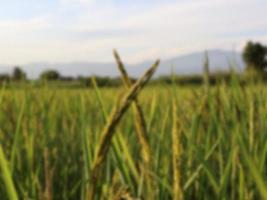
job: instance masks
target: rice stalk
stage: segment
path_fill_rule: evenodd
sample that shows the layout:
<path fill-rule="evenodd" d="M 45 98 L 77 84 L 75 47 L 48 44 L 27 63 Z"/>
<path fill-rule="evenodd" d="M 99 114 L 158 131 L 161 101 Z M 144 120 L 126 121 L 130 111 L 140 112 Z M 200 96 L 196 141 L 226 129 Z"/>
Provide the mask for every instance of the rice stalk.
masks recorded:
<path fill-rule="evenodd" d="M 4 183 L 4 184 L 6 188 L 7 194 L 10 200 L 18 200 L 17 192 L 16 191 L 10 170 L 8 166 L 8 162 L 5 157 L 2 147 L 1 143 L 0 145 L 0 167 L 2 172 L 2 176 Z"/>
<path fill-rule="evenodd" d="M 0 165 L 2 176 L 3 181 L 6 188 L 6 191 L 8 196 L 10 200 L 18 200 L 18 198 L 17 191 L 16 191 L 14 183 L 12 179 L 12 175 L 11 171 L 9 167 L 9 164 L 4 153 L 1 142 L 0 145 Z M 1 89 L 0 102 L 2 104 L 3 96 L 5 89 L 6 84 L 4 83 Z"/>
<path fill-rule="evenodd" d="M 138 140 L 141 147 L 141 155 L 143 162 L 143 166 L 141 166 L 143 175 L 144 175 L 147 189 L 147 193 L 151 195 L 150 198 L 154 198 L 152 195 L 152 182 L 149 175 L 146 171 L 150 170 L 151 159 L 151 155 L 148 138 L 146 121 L 141 107 L 138 101 L 138 98 L 136 98 L 133 103 L 133 110 L 135 118 L 135 123 L 136 135 Z M 123 63 L 120 58 L 119 53 L 115 50 L 114 49 L 113 53 L 118 66 L 119 70 L 121 73 L 122 80 L 126 88 L 128 89 L 130 88 L 132 84 L 128 74 Z"/>
<path fill-rule="evenodd" d="M 53 198 L 52 184 L 53 180 L 53 169 L 50 168 L 49 155 L 49 153 L 48 148 L 45 148 L 44 153 L 44 164 L 45 180 L 45 184 L 44 199 L 47 200 L 52 200 Z"/>
<path fill-rule="evenodd" d="M 139 103 L 137 98 L 135 98 L 133 104 L 133 108 L 135 116 L 135 125 L 136 129 L 137 137 L 142 149 L 142 157 L 145 163 L 145 164 L 149 164 L 151 155 L 149 146 L 148 137 L 145 119 L 144 116 L 142 109 Z M 119 56 L 119 55 L 116 50 L 113 51 L 114 55 L 114 56 L 117 62 L 118 67 L 121 73 L 122 79 L 126 88 L 130 88 L 132 84 L 131 85 L 131 81 Z"/>
<path fill-rule="evenodd" d="M 248 169 L 249 172 L 262 198 L 263 199 L 267 199 L 267 186 L 266 181 L 262 176 L 262 175 L 259 171 L 255 161 L 252 159 L 244 143 L 243 139 L 239 134 L 238 138 L 242 155 L 244 159 L 244 163 L 247 165 Z"/>
<path fill-rule="evenodd" d="M 191 175 L 186 182 L 183 187 L 183 190 L 186 191 L 191 185 L 194 181 L 199 175 L 201 171 L 203 168 L 205 162 L 208 161 L 208 160 L 212 155 L 215 151 L 216 149 L 219 145 L 220 139 L 218 139 L 211 148 L 209 152 L 206 155 L 203 161 L 196 169 Z"/>
<path fill-rule="evenodd" d="M 154 73 L 156 69 L 159 64 L 159 60 L 157 60 L 151 68 L 135 83 L 127 93 L 122 100 L 121 105 L 115 108 L 111 114 L 111 115 L 101 135 L 100 141 L 96 151 L 96 155 L 94 160 L 93 163 L 91 173 L 91 186 L 89 190 L 89 195 L 88 199 L 93 200 L 96 191 L 98 178 L 100 177 L 101 168 L 107 156 L 108 151 L 114 134 L 114 131 L 116 127 L 120 121 L 124 113 L 126 112 L 130 105 L 142 89 L 147 83 L 150 79 Z"/>
<path fill-rule="evenodd" d="M 177 118 L 177 108 L 176 103 L 177 102 L 173 101 L 173 108 L 172 110 L 173 114 L 173 118 L 172 137 L 172 154 L 173 176 L 173 199 L 176 200 L 182 200 L 183 198 L 183 192 L 181 186 L 181 169 L 180 165 L 181 161 L 181 153 L 182 149 L 181 142 L 181 134 L 180 127 L 178 124 L 179 122 Z"/>
<path fill-rule="evenodd" d="M 18 121 L 16 127 L 15 136 L 14 134 L 14 139 L 12 147 L 11 154 L 10 164 L 11 172 L 13 173 L 15 166 L 16 156 L 18 152 L 18 149 L 19 145 L 18 145 L 20 138 L 20 132 L 22 124 L 22 121 L 25 110 L 25 101 L 23 98 L 22 106 L 19 113 L 18 117 Z"/>
<path fill-rule="evenodd" d="M 135 162 L 130 152 L 125 138 L 123 134 L 122 135 L 122 131 L 118 130 L 115 135 L 114 137 L 113 144 L 113 151 L 116 159 L 118 163 L 122 162 L 122 156 L 120 156 L 120 152 L 122 151 L 124 156 L 124 159 L 126 159 L 126 164 L 121 165 L 120 168 L 122 172 L 123 177 L 127 180 L 127 184 L 131 184 L 132 187 L 134 185 L 130 183 L 133 182 L 130 176 L 132 173 L 134 180 L 135 178 L 135 182 L 138 182 L 139 176 L 138 170 L 136 166 L 135 167 Z M 106 124 L 108 121 L 108 115 L 104 105 L 102 96 L 94 76 L 92 80 L 93 87 L 96 94 L 97 100 L 99 103 L 102 113 L 102 115 Z M 129 169 L 131 170 L 127 170 L 127 166 Z M 127 172 L 130 171 L 131 173 Z"/>

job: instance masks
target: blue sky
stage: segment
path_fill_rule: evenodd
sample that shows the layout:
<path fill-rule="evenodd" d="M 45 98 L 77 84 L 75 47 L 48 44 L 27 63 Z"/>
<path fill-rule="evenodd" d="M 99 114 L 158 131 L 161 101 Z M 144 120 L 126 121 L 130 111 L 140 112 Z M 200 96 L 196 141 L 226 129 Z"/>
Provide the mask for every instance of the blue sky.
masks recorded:
<path fill-rule="evenodd" d="M 24 0 L 12 0 L 6 1 L 2 0 L 0 5 L 0 63 L 7 64 L 22 64 L 32 62 L 43 62 L 104 61 L 113 61 L 111 50 L 116 47 L 128 62 L 137 62 L 158 57 L 167 58 L 196 51 L 216 48 L 240 51 L 248 39 L 267 43 L 267 20 L 266 16 L 267 0 L 133 0 Z"/>

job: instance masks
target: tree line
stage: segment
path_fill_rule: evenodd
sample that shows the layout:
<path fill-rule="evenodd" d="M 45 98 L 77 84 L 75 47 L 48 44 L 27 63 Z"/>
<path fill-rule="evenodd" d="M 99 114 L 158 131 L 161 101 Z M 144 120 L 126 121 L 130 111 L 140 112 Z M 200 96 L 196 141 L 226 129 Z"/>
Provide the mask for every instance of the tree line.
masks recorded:
<path fill-rule="evenodd" d="M 267 82 L 266 68 L 267 70 L 267 46 L 264 45 L 258 42 L 249 41 L 244 48 L 242 54 L 243 59 L 245 63 L 246 67 L 245 73 L 254 74 L 254 75 L 263 77 Z M 74 82 L 86 87 L 92 86 L 92 76 L 81 76 L 75 77 L 67 76 L 63 76 L 57 71 L 52 69 L 50 70 L 46 70 L 41 73 L 37 81 L 55 81 L 53 82 L 59 81 L 67 83 L 68 82 Z M 25 71 L 20 67 L 16 66 L 11 74 L 0 74 L 0 82 L 16 82 L 27 81 L 27 75 Z M 96 81 L 99 86 L 119 86 L 123 83 L 119 77 L 107 77 L 109 76 L 104 77 L 98 76 L 94 77 Z M 203 80 L 202 76 L 198 75 L 188 75 L 186 76 L 176 76 L 175 79 L 176 83 L 181 84 L 202 84 Z M 223 80 L 227 81 L 230 80 L 230 76 L 229 72 L 225 72 L 221 73 L 214 73 L 209 76 L 209 80 L 211 84 L 215 84 L 219 80 Z M 169 76 L 161 76 L 151 82 L 155 83 L 171 83 L 173 79 Z M 135 79 L 131 78 L 134 83 Z"/>
<path fill-rule="evenodd" d="M 98 76 L 79 76 L 75 77 L 71 76 L 64 76 L 60 74 L 57 70 L 53 70 L 53 69 L 43 71 L 39 76 L 40 77 L 36 80 L 29 80 L 26 73 L 21 67 L 17 66 L 15 66 L 11 74 L 0 74 L 0 83 L 6 82 L 11 83 L 17 83 L 28 82 L 32 81 L 37 83 L 44 82 L 50 82 L 54 84 L 55 85 L 59 85 L 59 82 L 60 83 L 67 85 L 72 85 L 88 87 L 93 87 L 92 79 L 93 77 L 98 85 L 98 86 L 102 87 L 107 86 L 116 87 L 122 85 L 122 82 L 120 77 Z M 136 78 L 130 78 L 131 81 L 134 82 Z"/>

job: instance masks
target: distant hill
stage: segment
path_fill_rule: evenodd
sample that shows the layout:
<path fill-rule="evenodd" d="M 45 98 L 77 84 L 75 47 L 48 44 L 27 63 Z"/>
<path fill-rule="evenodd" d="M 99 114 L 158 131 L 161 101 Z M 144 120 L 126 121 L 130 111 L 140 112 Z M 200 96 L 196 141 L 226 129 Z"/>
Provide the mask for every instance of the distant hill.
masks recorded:
<path fill-rule="evenodd" d="M 61 63 L 48 63 L 44 62 L 38 63 L 32 63 L 24 65 L 23 68 L 27 73 L 30 78 L 37 78 L 42 71 L 46 69 L 55 69 L 59 71 L 62 75 L 71 76 L 76 76 L 81 75 L 86 76 L 94 74 L 101 76 L 118 76 L 119 74 L 115 62 L 111 63 L 85 62 Z M 177 74 L 197 74 L 202 72 L 202 69 L 204 57 L 204 52 L 197 52 L 190 54 L 179 56 L 169 59 L 162 60 L 159 68 L 156 75 L 167 75 L 171 73 L 173 68 Z M 242 70 L 244 68 L 244 64 L 240 53 L 234 53 L 230 51 L 218 50 L 210 50 L 209 55 L 210 65 L 211 71 L 225 71 L 229 69 L 230 63 L 234 64 L 238 70 Z M 126 65 L 128 71 L 131 76 L 138 76 L 144 72 L 154 61 L 146 61 L 141 63 L 133 65 Z M 13 68 L 10 66 L 0 65 L 0 73 L 6 72 L 10 72 Z"/>

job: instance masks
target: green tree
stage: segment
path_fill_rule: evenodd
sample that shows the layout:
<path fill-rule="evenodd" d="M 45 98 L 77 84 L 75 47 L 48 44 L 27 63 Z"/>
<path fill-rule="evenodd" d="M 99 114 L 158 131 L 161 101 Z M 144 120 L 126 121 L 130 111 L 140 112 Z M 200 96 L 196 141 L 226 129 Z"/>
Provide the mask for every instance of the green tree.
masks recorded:
<path fill-rule="evenodd" d="M 13 71 L 12 76 L 13 80 L 19 81 L 22 80 L 26 80 L 27 76 L 26 74 L 20 67 L 16 66 Z"/>
<path fill-rule="evenodd" d="M 267 66 L 267 62 L 266 58 L 267 52 L 267 47 L 259 43 L 255 42 L 256 43 L 249 41 L 246 45 L 243 51 L 243 58 L 246 65 L 246 69 L 250 71 L 252 70 L 256 71 L 261 72 L 265 70 Z"/>
<path fill-rule="evenodd" d="M 59 77 L 61 77 L 59 72 L 55 70 L 47 70 L 43 72 L 42 72 L 40 76 L 40 79 L 43 80 L 57 80 L 61 78 Z"/>

